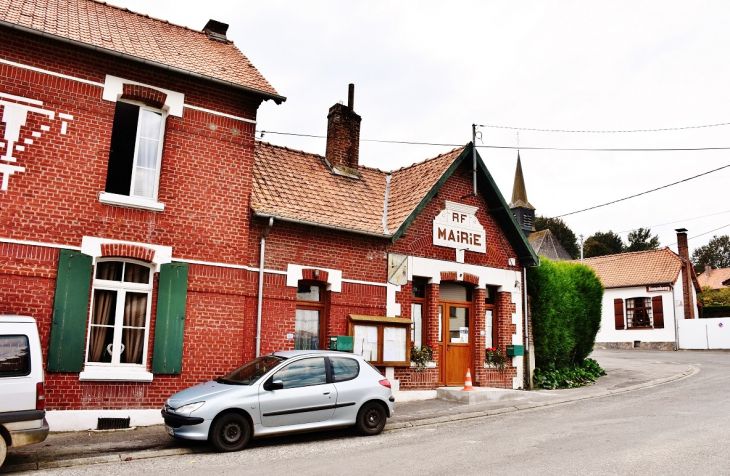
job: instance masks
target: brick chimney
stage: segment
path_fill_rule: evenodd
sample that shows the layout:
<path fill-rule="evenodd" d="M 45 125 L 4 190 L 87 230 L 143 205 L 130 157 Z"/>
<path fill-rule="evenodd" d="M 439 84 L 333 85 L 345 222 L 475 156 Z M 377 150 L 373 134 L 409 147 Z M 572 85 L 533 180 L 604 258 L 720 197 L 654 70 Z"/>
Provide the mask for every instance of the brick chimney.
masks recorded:
<path fill-rule="evenodd" d="M 688 248 L 687 230 L 683 228 L 674 230 L 677 232 L 678 254 L 682 261 L 682 280 L 683 290 L 684 316 L 685 319 L 694 319 L 694 302 L 693 295 L 691 291 L 692 287 L 692 271 Z"/>
<path fill-rule="evenodd" d="M 359 141 L 361 117 L 354 112 L 354 84 L 349 84 L 348 102 L 347 106 L 337 103 L 329 109 L 326 150 L 326 158 L 335 174 L 359 179 L 358 165 L 359 155 Z"/>
<path fill-rule="evenodd" d="M 709 277 L 711 276 L 712 268 L 709 264 L 705 266 L 705 272 L 707 277 Z"/>

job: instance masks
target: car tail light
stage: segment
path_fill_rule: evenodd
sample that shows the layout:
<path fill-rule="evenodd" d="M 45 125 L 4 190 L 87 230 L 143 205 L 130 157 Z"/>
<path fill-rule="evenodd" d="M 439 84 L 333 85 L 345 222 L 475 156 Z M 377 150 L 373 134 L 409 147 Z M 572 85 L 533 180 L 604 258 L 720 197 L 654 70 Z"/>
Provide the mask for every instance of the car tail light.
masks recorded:
<path fill-rule="evenodd" d="M 36 410 L 45 410 L 45 401 L 44 382 L 38 382 L 36 386 Z"/>
<path fill-rule="evenodd" d="M 391 384 L 388 379 L 383 379 L 379 381 L 379 384 L 383 385 L 384 387 L 391 388 Z"/>

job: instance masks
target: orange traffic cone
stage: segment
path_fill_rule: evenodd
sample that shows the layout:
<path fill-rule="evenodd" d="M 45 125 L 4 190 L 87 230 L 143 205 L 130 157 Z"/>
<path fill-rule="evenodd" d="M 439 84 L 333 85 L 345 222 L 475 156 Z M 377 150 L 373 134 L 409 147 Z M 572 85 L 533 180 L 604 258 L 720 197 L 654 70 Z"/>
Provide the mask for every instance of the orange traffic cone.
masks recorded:
<path fill-rule="evenodd" d="M 474 391 L 475 389 L 473 388 L 471 379 L 470 368 L 468 368 L 466 374 L 465 385 L 462 391 Z"/>

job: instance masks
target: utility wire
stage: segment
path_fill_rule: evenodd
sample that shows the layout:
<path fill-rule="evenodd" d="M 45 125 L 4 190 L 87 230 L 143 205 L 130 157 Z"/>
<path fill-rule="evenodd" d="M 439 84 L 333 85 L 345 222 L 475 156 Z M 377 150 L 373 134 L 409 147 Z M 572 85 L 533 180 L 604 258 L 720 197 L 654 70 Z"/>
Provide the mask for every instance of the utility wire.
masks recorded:
<path fill-rule="evenodd" d="M 639 133 L 652 132 L 673 131 L 695 129 L 717 127 L 730 125 L 730 121 L 725 123 L 721 123 L 705 125 L 676 127 L 670 128 L 644 129 L 626 130 L 579 130 L 557 129 L 550 129 L 534 128 L 492 125 L 479 125 L 479 127 L 483 127 L 499 129 L 521 130 L 530 131 L 566 133 L 595 133 L 599 134 L 620 133 Z"/>
<path fill-rule="evenodd" d="M 685 148 L 576 148 L 542 147 L 508 146 L 492 145 L 476 145 L 477 148 L 490 149 L 529 150 L 579 151 L 606 152 L 654 152 L 695 151 L 724 150 L 730 150 L 730 147 L 707 147 Z M 394 144 L 409 145 L 444 146 L 445 147 L 461 147 L 465 144 L 449 143 L 440 143 L 409 141 L 386 140 L 374 139 L 359 139 L 363 142 L 388 143 Z M 326 139 L 327 136 L 261 130 L 258 133 L 265 134 L 270 134 L 299 137 Z"/>
<path fill-rule="evenodd" d="M 690 237 L 688 237 L 688 240 L 703 236 L 714 232 L 727 227 L 730 227 L 730 223 L 727 224 L 712 230 Z M 677 242 L 667 245 L 669 246 L 673 246 L 677 244 Z"/>
<path fill-rule="evenodd" d="M 696 217 L 679 220 L 674 221 L 660 224 L 652 225 L 646 228 L 650 229 L 663 226 L 677 223 L 681 223 L 698 219 L 714 216 L 727 213 L 730 213 L 730 209 L 725 211 Z M 616 232 L 618 234 L 626 233 L 628 232 L 635 231 L 638 228 Z"/>
<path fill-rule="evenodd" d="M 665 185 L 643 192 L 609 202 L 568 213 L 555 216 L 552 218 L 561 218 L 567 216 L 572 215 L 586 211 L 595 209 L 616 203 L 640 196 L 686 182 L 730 167 L 730 164 L 723 166 L 691 177 L 690 177 Z"/>

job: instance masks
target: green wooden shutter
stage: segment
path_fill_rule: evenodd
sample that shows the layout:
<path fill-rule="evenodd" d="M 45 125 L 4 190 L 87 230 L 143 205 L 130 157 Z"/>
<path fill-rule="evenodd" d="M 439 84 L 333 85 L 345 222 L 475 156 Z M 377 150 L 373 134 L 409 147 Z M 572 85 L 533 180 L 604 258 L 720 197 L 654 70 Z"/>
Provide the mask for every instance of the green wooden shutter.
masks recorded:
<path fill-rule="evenodd" d="M 92 257 L 76 251 L 61 249 L 60 253 L 53 310 L 47 368 L 48 372 L 80 372 L 83 367 L 91 282 L 92 268 Z"/>
<path fill-rule="evenodd" d="M 153 358 L 152 370 L 154 374 L 180 374 L 182 370 L 182 362 L 185 316 L 187 292 L 188 270 L 188 263 L 172 263 L 162 265 L 160 270 Z"/>

